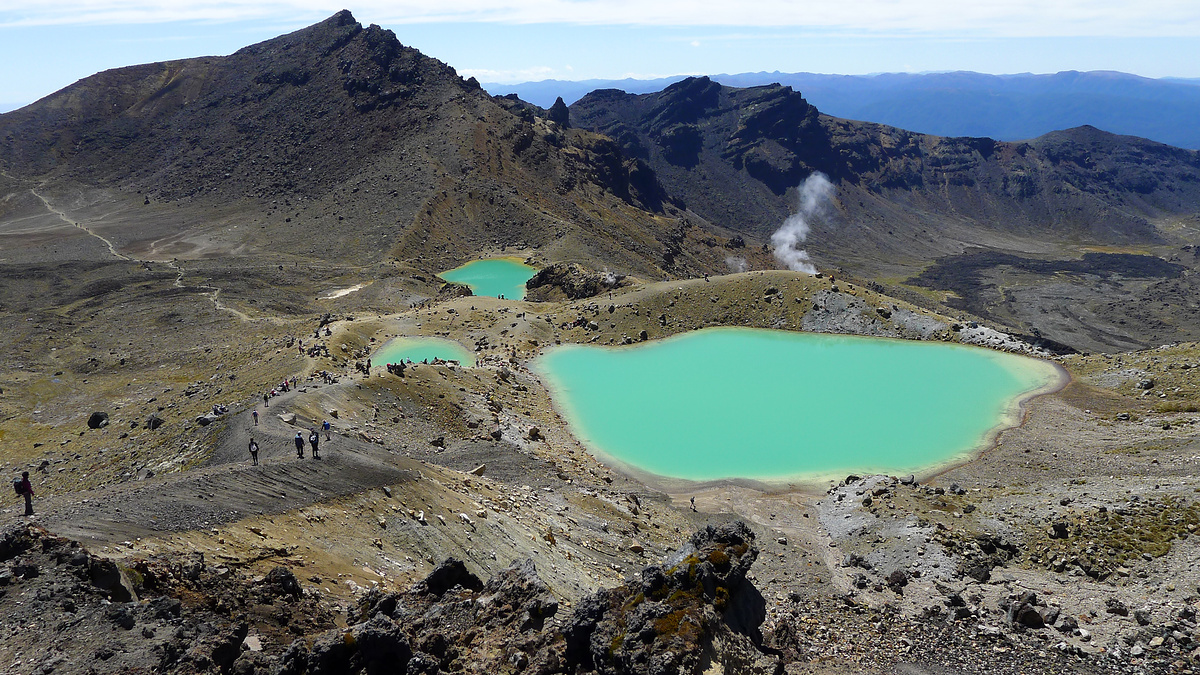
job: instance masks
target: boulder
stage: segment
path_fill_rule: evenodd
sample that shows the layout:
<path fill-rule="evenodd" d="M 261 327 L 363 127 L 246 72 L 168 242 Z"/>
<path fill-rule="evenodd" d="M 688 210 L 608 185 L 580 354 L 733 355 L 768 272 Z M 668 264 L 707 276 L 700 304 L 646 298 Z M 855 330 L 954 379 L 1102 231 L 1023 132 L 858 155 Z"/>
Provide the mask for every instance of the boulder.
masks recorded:
<path fill-rule="evenodd" d="M 1010 603 L 1007 612 L 1007 620 L 1010 624 L 1039 629 L 1044 627 L 1046 623 L 1045 619 L 1037 607 L 1038 601 L 1036 594 L 1032 592 L 1026 592 Z"/>
<path fill-rule="evenodd" d="M 152 414 L 147 419 L 145 423 L 146 427 L 151 430 L 155 430 L 161 427 L 165 422 L 164 420 L 156 415 Z"/>
<path fill-rule="evenodd" d="M 357 626 L 350 632 L 357 650 L 355 659 L 368 675 L 394 672 L 395 664 L 405 664 L 412 658 L 413 654 L 409 641 L 399 626 L 388 617 L 378 614 L 365 623 Z"/>
<path fill-rule="evenodd" d="M 1119 616 L 1129 616 L 1129 609 L 1119 598 L 1111 597 L 1106 600 L 1106 612 Z"/>
<path fill-rule="evenodd" d="M 136 602 L 138 598 L 134 585 L 124 570 L 111 560 L 94 558 L 89 565 L 89 576 L 93 585 L 108 592 L 114 602 Z"/>
<path fill-rule="evenodd" d="M 87 426 L 92 429 L 98 429 L 107 426 L 109 422 L 109 415 L 105 412 L 93 412 L 90 416 L 87 422 Z"/>
<path fill-rule="evenodd" d="M 282 566 L 276 566 L 265 576 L 260 584 L 262 588 L 273 595 L 290 596 L 298 599 L 302 594 L 302 589 L 298 580 L 290 570 Z"/>
<path fill-rule="evenodd" d="M 421 594 L 429 594 L 439 597 L 457 585 L 467 589 L 477 591 L 482 589 L 484 584 L 480 579 L 468 570 L 462 561 L 452 558 L 448 558 L 441 563 L 423 580 L 417 583 L 413 588 L 414 592 Z"/>

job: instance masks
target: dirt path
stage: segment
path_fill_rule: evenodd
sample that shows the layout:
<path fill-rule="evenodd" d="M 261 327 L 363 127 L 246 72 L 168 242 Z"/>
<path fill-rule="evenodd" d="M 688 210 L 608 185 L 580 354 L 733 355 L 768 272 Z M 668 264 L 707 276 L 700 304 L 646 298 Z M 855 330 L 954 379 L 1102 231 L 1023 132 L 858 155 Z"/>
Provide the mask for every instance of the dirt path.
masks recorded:
<path fill-rule="evenodd" d="M 35 188 L 29 188 L 30 193 L 39 199 L 48 210 L 70 225 L 103 242 L 113 256 L 125 260 L 132 260 L 134 259 L 118 252 L 112 242 L 79 222 L 70 218 L 62 211 L 53 206 L 44 196 L 37 192 Z"/>
<path fill-rule="evenodd" d="M 286 403 L 301 392 L 294 390 L 272 400 L 271 408 L 260 409 L 260 424 L 255 428 L 250 409 L 231 415 L 224 423 L 214 453 L 202 468 L 107 487 L 96 491 L 66 495 L 39 503 L 40 522 L 57 533 L 92 544 L 105 544 L 174 532 L 209 528 L 254 515 L 282 513 L 338 496 L 361 492 L 369 488 L 406 482 L 419 476 L 421 463 L 392 454 L 384 447 L 336 434 L 327 442 L 322 434 L 319 460 L 313 459 L 306 441 L 304 459 L 297 458 L 292 439 L 298 430 L 307 438 L 307 429 L 286 424 L 277 416 L 286 410 Z M 260 466 L 252 466 L 247 448 L 251 432 L 260 445 Z"/>
<path fill-rule="evenodd" d="M 201 294 L 210 299 L 214 306 L 217 310 L 231 313 L 242 321 L 249 322 L 259 320 L 264 320 L 279 323 L 278 319 L 270 318 L 256 319 L 238 310 L 223 304 L 219 299 L 220 288 L 207 285 L 198 285 L 196 288 L 211 289 Z M 183 277 L 186 272 L 175 262 L 173 261 L 166 264 L 177 272 L 177 276 L 174 282 L 174 286 L 178 288 L 184 288 Z"/>

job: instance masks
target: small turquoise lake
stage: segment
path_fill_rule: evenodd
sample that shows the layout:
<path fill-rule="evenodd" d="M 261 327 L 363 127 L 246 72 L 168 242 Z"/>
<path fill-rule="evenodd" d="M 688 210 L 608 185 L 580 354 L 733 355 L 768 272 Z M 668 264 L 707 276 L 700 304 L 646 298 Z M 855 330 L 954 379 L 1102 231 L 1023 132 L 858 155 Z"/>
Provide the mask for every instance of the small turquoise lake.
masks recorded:
<path fill-rule="evenodd" d="M 969 458 L 990 443 L 998 430 L 1019 424 L 1022 401 L 1062 385 L 1062 371 L 1048 362 L 980 348 L 952 344 L 739 328 L 712 328 L 623 348 L 565 345 L 550 349 L 533 363 L 575 433 L 591 451 L 635 470 L 669 478 L 702 481 L 746 479 L 771 483 L 816 481 L 856 472 L 917 473 Z"/>
<path fill-rule="evenodd" d="M 373 365 L 378 366 L 410 360 L 419 363 L 425 360 L 431 361 L 436 358 L 459 361 L 461 365 L 470 366 L 475 364 L 475 355 L 459 343 L 451 340 L 432 337 L 396 337 L 384 344 L 371 355 Z"/>
<path fill-rule="evenodd" d="M 516 258 L 491 258 L 471 262 L 457 268 L 442 273 L 437 276 L 447 281 L 467 285 L 475 295 L 495 297 L 502 296 L 506 299 L 524 299 L 526 290 L 525 283 L 538 271 Z"/>

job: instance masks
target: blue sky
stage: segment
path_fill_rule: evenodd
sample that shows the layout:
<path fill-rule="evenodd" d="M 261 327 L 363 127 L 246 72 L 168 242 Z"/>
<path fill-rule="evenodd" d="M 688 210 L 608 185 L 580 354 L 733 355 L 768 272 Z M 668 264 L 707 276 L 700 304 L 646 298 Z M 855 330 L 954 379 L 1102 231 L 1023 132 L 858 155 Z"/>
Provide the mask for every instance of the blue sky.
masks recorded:
<path fill-rule="evenodd" d="M 963 70 L 997 73 L 1117 70 L 1152 77 L 1200 77 L 1200 1 L 1188 0 L 851 0 L 813 2 L 804 0 L 474 0 L 366 0 L 348 7 L 362 23 L 376 23 L 395 31 L 400 40 L 484 82 L 639 77 L 776 70 L 850 74 Z M 0 111 L 26 104 L 99 70 L 160 60 L 222 54 L 321 20 L 344 6 L 316 0 L 279 0 L 267 3 L 250 0 L 0 0 Z"/>

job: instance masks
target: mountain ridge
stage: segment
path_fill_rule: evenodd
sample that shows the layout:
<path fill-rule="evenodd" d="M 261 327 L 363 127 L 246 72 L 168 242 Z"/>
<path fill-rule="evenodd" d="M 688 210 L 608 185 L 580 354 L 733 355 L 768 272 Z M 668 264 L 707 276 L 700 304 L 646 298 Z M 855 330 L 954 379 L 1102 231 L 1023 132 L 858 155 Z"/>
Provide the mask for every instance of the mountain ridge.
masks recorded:
<path fill-rule="evenodd" d="M 1200 81 L 1175 78 L 1153 79 L 1115 71 L 1062 71 L 1057 73 L 993 75 L 964 71 L 929 73 L 884 73 L 869 75 L 763 72 L 709 74 L 710 78 L 732 88 L 777 84 L 792 86 L 828 115 L 878 123 L 927 134 L 945 136 L 984 136 L 1007 141 L 1026 140 L 1053 131 L 1089 124 L 1118 134 L 1138 136 L 1189 149 L 1200 149 L 1200 134 L 1190 122 L 1200 116 Z M 616 88 L 635 94 L 653 93 L 689 76 L 674 76 L 666 78 L 576 81 L 548 80 L 507 85 L 488 83 L 482 85 L 494 94 L 514 93 L 545 108 L 560 94 L 569 105 L 595 89 Z"/>
<path fill-rule="evenodd" d="M 363 27 L 345 10 L 316 25 L 239 50 L 228 57 L 208 57 L 104 71 L 23 109 L 0 116 L 0 169 L 50 185 L 113 189 L 128 201 L 139 195 L 147 205 L 237 212 L 267 230 L 273 247 L 294 255 L 315 255 L 314 239 L 333 229 L 341 236 L 324 238 L 332 259 L 374 264 L 400 258 L 431 272 L 462 262 L 486 247 L 560 244 L 564 257 L 579 256 L 579 250 L 636 273 L 660 275 L 667 257 L 694 270 L 717 263 L 688 262 L 687 250 L 667 256 L 681 212 L 667 202 L 651 171 L 619 155 L 611 141 L 528 115 L 491 96 L 444 64 L 401 44 L 392 32 L 376 26 Z M 225 252 L 259 244 L 243 230 L 205 236 Z M 602 233 L 606 228 L 623 233 L 617 238 Z M 129 242 L 138 234 L 113 236 Z"/>
<path fill-rule="evenodd" d="M 1051 133 L 1027 142 L 1001 142 L 989 138 L 939 137 L 824 115 L 792 88 L 773 84 L 737 90 L 702 77 L 685 79 L 657 93 L 636 95 L 614 90 L 596 90 L 570 107 L 571 123 L 613 137 L 629 156 L 640 158 L 653 168 L 667 191 L 708 222 L 765 239 L 799 208 L 799 184 L 815 171 L 827 174 L 836 189 L 826 214 L 811 218 L 805 247 L 819 268 L 835 266 L 866 278 L 887 281 L 890 293 L 929 289 L 925 282 L 908 284 L 937 260 L 953 261 L 977 249 L 1068 261 L 1090 250 L 1167 250 L 1182 226 L 1200 214 L 1200 153 L 1134 137 L 1119 136 L 1087 126 Z M 1039 315 L 1042 300 L 1053 303 L 1059 315 L 1077 316 L 1057 298 L 1014 303 L 1001 284 L 986 301 L 971 302 L 971 311 L 1078 348 L 1092 349 L 1153 343 L 1173 333 L 1193 335 L 1200 325 L 1175 319 L 1116 316 L 1136 306 L 1146 306 L 1157 292 L 1123 281 L 1133 297 L 1128 305 L 1112 305 L 1102 290 L 1083 281 L 1075 301 L 1104 303 L 1095 311 L 1110 314 L 1111 328 L 1073 318 L 1064 323 Z M 1048 293 L 1063 277 L 1033 263 L 1020 266 L 1036 278 L 1036 293 Z M 1191 276 L 1158 279 L 1169 296 L 1200 291 Z M 1051 267 L 1072 270 L 1065 262 Z"/>

